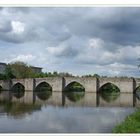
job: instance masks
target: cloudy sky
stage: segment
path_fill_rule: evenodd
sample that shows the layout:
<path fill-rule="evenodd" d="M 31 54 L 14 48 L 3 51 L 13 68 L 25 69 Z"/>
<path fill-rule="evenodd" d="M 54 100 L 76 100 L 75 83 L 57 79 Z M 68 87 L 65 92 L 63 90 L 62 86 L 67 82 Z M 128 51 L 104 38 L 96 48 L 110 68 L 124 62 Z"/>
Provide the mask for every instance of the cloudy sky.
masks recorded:
<path fill-rule="evenodd" d="M 0 61 L 8 63 L 19 60 L 27 63 L 31 65 L 43 67 L 43 71 L 51 71 L 68 72 L 77 75 L 93 74 L 96 73 L 101 75 L 116 76 L 139 76 L 140 72 L 137 66 L 140 62 L 138 59 L 140 56 L 140 8 L 109 8 L 105 7 L 97 8 L 99 7 L 77 8 L 68 7 L 66 8 L 50 8 L 52 7 L 44 8 L 30 8 L 32 7 L 24 8 L 18 7 L 4 8 L 0 7 Z"/>

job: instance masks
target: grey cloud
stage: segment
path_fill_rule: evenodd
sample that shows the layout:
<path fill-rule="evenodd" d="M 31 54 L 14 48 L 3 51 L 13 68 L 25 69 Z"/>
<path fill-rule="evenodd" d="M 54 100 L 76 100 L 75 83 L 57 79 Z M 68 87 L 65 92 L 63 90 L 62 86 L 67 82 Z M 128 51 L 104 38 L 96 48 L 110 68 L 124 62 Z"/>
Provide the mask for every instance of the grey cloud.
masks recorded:
<path fill-rule="evenodd" d="M 7 47 L 12 47 L 18 56 L 19 51 L 26 56 L 28 50 L 30 55 L 33 53 L 38 59 L 36 62 L 41 65 L 50 69 L 58 70 L 63 71 L 62 67 L 68 67 L 67 70 L 77 73 L 78 65 L 82 65 L 81 73 L 91 72 L 91 70 L 87 69 L 87 65 L 94 66 L 103 66 L 104 71 L 98 69 L 99 73 L 104 73 L 109 74 L 107 66 L 115 63 L 134 66 L 137 65 L 137 57 L 139 57 L 140 47 L 138 44 L 140 43 L 140 27 L 139 29 L 140 21 L 140 8 L 123 8 L 125 7 L 117 8 L 102 7 L 78 8 L 50 8 L 52 7 L 47 8 L 43 7 L 44 8 L 24 8 L 20 7 L 12 8 L 2 8 L 0 11 L 1 20 L 0 23 L 0 48 L 2 45 L 1 41 L 6 44 L 13 43 Z M 12 32 L 13 30 L 11 24 L 12 21 L 16 21 L 25 24 L 24 32 L 17 34 Z M 89 45 L 89 41 L 93 39 L 96 43 L 92 46 Z M 7 62 L 10 58 L 14 59 L 15 56 L 7 58 Z M 70 65 L 75 66 L 75 68 L 69 67 L 67 63 Z M 6 51 L 10 54 L 10 49 Z M 59 66 L 58 61 L 62 63 Z M 5 57 L 1 56 L 0 58 L 4 58 Z"/>
<path fill-rule="evenodd" d="M 7 20 L 0 20 L 0 35 L 2 33 L 6 33 L 11 31 L 12 30 L 11 21 Z"/>
<path fill-rule="evenodd" d="M 4 7 L 6 8 L 2 8 L 1 10 L 6 9 L 9 13 L 13 14 L 14 13 L 18 14 L 19 13 L 23 13 L 28 14 L 30 12 L 30 8 L 28 7 L 11 7 L 13 8 L 9 7 Z"/>
<path fill-rule="evenodd" d="M 38 39 L 45 40 L 49 42 L 59 42 L 64 41 L 68 39 L 73 35 L 80 36 L 78 37 L 84 36 L 90 38 L 100 38 L 107 41 L 112 42 L 119 44 L 123 44 L 127 45 L 139 43 L 140 39 L 139 38 L 140 30 L 139 26 L 140 22 L 140 18 L 139 14 L 140 10 L 139 8 L 27 8 L 22 7 L 18 8 L 19 7 L 15 8 L 7 8 L 7 11 L 11 12 L 11 14 L 17 12 L 17 16 L 19 15 L 20 19 L 30 26 L 30 28 L 28 28 L 29 32 L 32 32 L 32 28 L 35 30 L 38 35 Z M 67 28 L 70 32 L 65 32 L 63 27 Z M 30 11 L 29 15 L 24 13 Z M 28 37 L 24 38 L 26 42 L 26 38 L 28 41 Z M 39 31 L 43 30 L 43 32 Z"/>

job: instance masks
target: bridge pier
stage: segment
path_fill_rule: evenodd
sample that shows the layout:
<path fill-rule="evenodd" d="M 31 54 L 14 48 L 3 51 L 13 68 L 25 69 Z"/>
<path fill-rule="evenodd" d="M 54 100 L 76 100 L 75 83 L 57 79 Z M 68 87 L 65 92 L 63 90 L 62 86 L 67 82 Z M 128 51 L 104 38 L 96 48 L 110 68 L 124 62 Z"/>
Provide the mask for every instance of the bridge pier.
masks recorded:
<path fill-rule="evenodd" d="M 11 84 L 11 80 L 0 80 L 0 86 L 1 86 L 3 90 L 10 90 Z"/>

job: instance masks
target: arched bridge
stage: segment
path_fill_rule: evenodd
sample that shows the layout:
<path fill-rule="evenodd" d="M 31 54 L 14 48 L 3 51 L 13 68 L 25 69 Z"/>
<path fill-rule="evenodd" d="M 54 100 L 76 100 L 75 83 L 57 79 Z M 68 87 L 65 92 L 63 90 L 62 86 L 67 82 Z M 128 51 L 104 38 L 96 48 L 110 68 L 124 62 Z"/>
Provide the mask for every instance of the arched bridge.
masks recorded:
<path fill-rule="evenodd" d="M 136 91 L 140 85 L 140 79 L 134 78 L 103 78 L 83 77 L 47 77 L 45 78 L 36 78 L 20 79 L 4 80 L 0 80 L 0 91 L 2 87 L 3 91 L 4 90 L 10 91 L 15 87 L 18 85 L 19 87 L 19 85 L 24 88 L 25 91 L 33 91 L 33 92 L 25 92 L 23 100 L 24 100 L 25 98 L 26 102 L 30 102 L 34 101 L 34 92 L 37 88 L 38 87 L 43 84 L 45 83 L 45 84 L 50 86 L 53 93 L 52 96 L 53 97 L 52 100 L 55 99 L 55 102 L 61 102 L 62 99 L 62 103 L 63 105 L 64 103 L 63 102 L 68 103 L 68 100 L 65 101 L 63 98 L 64 97 L 62 93 L 68 87 L 75 82 L 80 84 L 84 87 L 85 93 L 85 99 L 84 103 L 90 104 L 102 105 L 102 102 L 104 105 L 104 102 L 101 101 L 100 94 L 100 89 L 106 85 L 111 83 L 112 84 L 119 88 L 121 95 L 120 99 L 119 97 L 120 106 L 136 106 L 140 106 L 140 103 L 136 97 Z M 13 101 L 16 98 L 12 98 L 14 93 L 10 92 L 8 94 Z M 115 101 L 114 104 L 118 102 L 118 100 Z M 91 93 L 90 96 L 88 96 L 89 94 L 86 93 Z M 127 95 L 125 94 L 128 93 Z M 92 99 L 91 97 L 92 95 Z"/>
<path fill-rule="evenodd" d="M 44 78 L 36 78 L 20 79 L 4 80 L 0 80 L 0 87 L 1 87 L 5 90 L 11 90 L 11 89 L 14 85 L 18 83 L 24 86 L 26 91 L 32 91 L 40 84 L 44 82 L 48 83 L 52 88 L 52 91 L 56 91 L 60 92 L 64 90 L 67 86 L 73 82 L 75 82 L 79 83 L 85 88 L 85 92 L 96 92 L 104 85 L 108 83 L 111 83 L 115 85 L 119 88 L 122 93 L 125 92 L 133 93 L 136 88 L 140 86 L 140 79 L 134 78 L 102 78 L 84 77 L 48 77 Z"/>

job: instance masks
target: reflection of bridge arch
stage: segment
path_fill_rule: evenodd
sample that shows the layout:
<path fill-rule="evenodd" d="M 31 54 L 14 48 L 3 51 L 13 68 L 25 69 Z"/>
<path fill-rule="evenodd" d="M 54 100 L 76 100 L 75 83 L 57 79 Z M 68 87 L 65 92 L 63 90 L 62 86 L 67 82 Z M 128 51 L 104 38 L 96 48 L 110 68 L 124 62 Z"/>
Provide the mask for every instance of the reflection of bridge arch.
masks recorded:
<path fill-rule="evenodd" d="M 108 103 L 115 101 L 120 95 L 120 91 L 119 87 L 118 87 L 114 84 L 109 82 L 107 83 L 106 83 L 100 87 L 97 93 L 102 99 Z"/>

